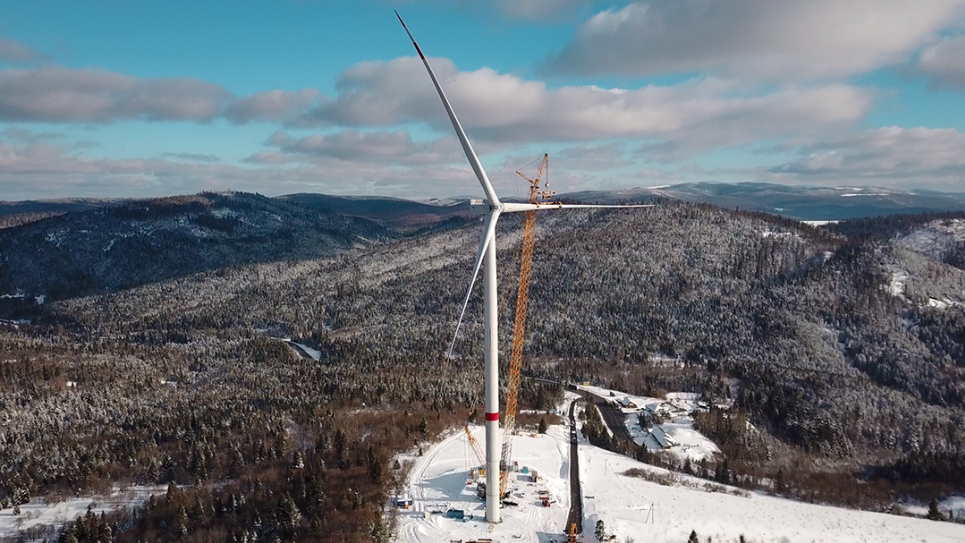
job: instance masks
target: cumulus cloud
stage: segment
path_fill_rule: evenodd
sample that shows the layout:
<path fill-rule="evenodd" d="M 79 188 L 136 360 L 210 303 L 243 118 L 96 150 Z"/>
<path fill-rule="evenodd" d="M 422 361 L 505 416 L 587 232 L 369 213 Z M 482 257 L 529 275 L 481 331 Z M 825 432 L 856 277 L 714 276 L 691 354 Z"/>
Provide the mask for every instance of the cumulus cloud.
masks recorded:
<path fill-rule="evenodd" d="M 929 77 L 935 86 L 952 88 L 965 91 L 965 35 L 954 38 L 945 39 L 927 48 L 919 55 L 918 66 L 920 72 Z"/>
<path fill-rule="evenodd" d="M 562 168 L 574 170 L 601 171 L 627 166 L 634 164 L 625 158 L 625 145 L 618 143 L 606 143 L 604 144 L 565 148 L 560 151 L 554 161 L 554 168 Z"/>
<path fill-rule="evenodd" d="M 247 190 L 272 195 L 300 192 L 320 192 L 332 194 L 377 194 L 408 197 L 449 195 L 453 180 L 465 179 L 467 188 L 474 186 L 472 173 L 468 168 L 443 165 L 411 165 L 403 168 L 391 163 L 347 161 L 317 156 L 312 161 L 295 164 L 241 167 L 223 163 L 186 162 L 161 158 L 139 159 L 116 159 L 86 158 L 73 153 L 69 147 L 46 144 L 15 145 L 0 142 L 0 192 L 6 199 L 24 199 L 72 196 L 155 196 L 190 193 L 206 190 Z"/>
<path fill-rule="evenodd" d="M 487 68 L 461 73 L 450 60 L 433 57 L 432 65 L 467 131 L 482 141 L 590 141 L 615 138 L 653 138 L 670 147 L 653 151 L 664 156 L 678 156 L 722 146 L 735 145 L 765 138 L 822 133 L 861 120 L 873 104 L 871 92 L 843 84 L 785 88 L 766 93 L 744 88 L 734 82 L 713 78 L 696 79 L 674 86 L 648 86 L 637 89 L 605 89 L 594 86 L 569 86 L 551 90 L 544 82 L 527 80 Z M 425 122 L 447 134 L 452 129 L 418 58 L 408 57 L 385 62 L 364 62 L 347 69 L 338 82 L 338 96 L 311 111 L 300 121 L 304 124 L 356 126 L 389 126 L 412 122 Z"/>
<path fill-rule="evenodd" d="M 395 131 L 368 131 L 346 130 L 329 134 L 316 134 L 299 138 L 293 138 L 283 131 L 276 132 L 268 141 L 283 153 L 311 157 L 322 157 L 355 162 L 386 162 L 400 164 L 440 164 L 462 160 L 461 149 L 453 137 L 446 137 L 431 141 L 414 141 L 408 131 L 400 129 Z"/>
<path fill-rule="evenodd" d="M 0 61 L 23 63 L 42 61 L 47 59 L 47 56 L 33 50 L 26 45 L 20 42 L 4 38 L 0 38 Z"/>
<path fill-rule="evenodd" d="M 237 98 L 218 84 L 191 78 L 165 78 L 145 79 L 97 69 L 78 69 L 59 67 L 45 67 L 33 70 L 16 69 L 0 71 L 0 121 L 14 122 L 85 123 L 110 123 L 123 120 L 190 121 L 204 122 L 223 117 L 236 125 L 255 121 L 286 122 L 301 115 L 322 97 L 316 89 L 304 89 L 296 91 L 272 90 Z"/>
<path fill-rule="evenodd" d="M 96 69 L 76 69 L 52 67 L 33 70 L 9 70 L 0 72 L 0 120 L 23 122 L 82 122 L 105 123 L 121 120 L 139 119 L 154 120 L 210 120 L 220 112 L 223 103 L 231 95 L 218 85 L 190 78 L 142 79 Z"/>
<path fill-rule="evenodd" d="M 224 115 L 228 120 L 236 124 L 241 124 L 253 121 L 264 121 L 285 122 L 290 121 L 313 105 L 322 96 L 316 89 L 302 89 L 298 91 L 290 91 L 276 90 L 261 92 L 236 100 L 229 104 L 225 110 Z"/>
<path fill-rule="evenodd" d="M 965 180 L 965 134 L 952 129 L 886 127 L 862 132 L 803 147 L 801 158 L 770 170 L 777 178 L 802 182 L 825 182 L 859 184 L 898 185 L 910 188 L 922 187 L 960 191 Z"/>
<path fill-rule="evenodd" d="M 666 73 L 710 72 L 718 75 L 796 80 L 850 75 L 904 60 L 911 51 L 933 39 L 939 30 L 954 23 L 962 13 L 965 0 L 932 0 L 928 2 L 909 2 L 905 0 L 816 0 L 804 2 L 776 2 L 772 0 L 648 0 L 598 13 L 580 27 L 570 42 L 557 54 L 549 56 L 544 66 L 547 71 L 562 74 L 643 76 Z"/>

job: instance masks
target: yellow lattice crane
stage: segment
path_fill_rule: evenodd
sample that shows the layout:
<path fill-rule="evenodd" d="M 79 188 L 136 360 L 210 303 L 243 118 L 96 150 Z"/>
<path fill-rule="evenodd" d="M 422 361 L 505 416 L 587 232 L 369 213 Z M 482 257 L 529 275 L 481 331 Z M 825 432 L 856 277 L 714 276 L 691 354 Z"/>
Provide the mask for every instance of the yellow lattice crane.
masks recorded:
<path fill-rule="evenodd" d="M 482 450 L 480 445 L 473 435 L 468 424 L 465 424 L 464 428 L 475 465 L 471 469 L 471 476 L 478 472 L 480 476 L 485 475 L 485 455 Z"/>
<path fill-rule="evenodd" d="M 504 418 L 500 481 L 500 497 L 505 495 L 509 472 L 512 465 L 512 437 L 515 430 L 522 355 L 532 261 L 535 238 L 535 229 L 536 211 L 527 211 L 525 217 L 523 241 L 520 268 L 520 277 L 516 304 L 513 343 L 510 363 L 506 406 Z M 554 192 L 546 190 L 541 190 L 540 183 L 548 168 L 548 153 L 544 155 L 533 180 L 519 171 L 515 172 L 530 184 L 529 203 L 536 204 L 549 201 Z"/>

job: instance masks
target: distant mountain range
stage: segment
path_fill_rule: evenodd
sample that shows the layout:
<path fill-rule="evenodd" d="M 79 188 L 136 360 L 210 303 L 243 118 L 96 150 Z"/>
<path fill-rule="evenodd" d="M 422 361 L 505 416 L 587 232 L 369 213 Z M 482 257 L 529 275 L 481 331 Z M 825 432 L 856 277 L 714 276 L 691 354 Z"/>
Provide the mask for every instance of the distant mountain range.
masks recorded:
<path fill-rule="evenodd" d="M 246 193 L 204 193 L 199 195 L 143 200 L 103 199 L 67 199 L 51 201 L 0 202 L 0 294 L 41 294 L 52 300 L 117 290 L 239 264 L 330 256 L 361 244 L 421 234 L 462 225 L 471 218 L 468 198 L 421 202 L 392 198 L 364 196 L 349 197 L 318 194 L 294 194 L 272 198 Z M 559 200 L 598 203 L 673 201 L 710 204 L 732 210 L 759 211 L 799 220 L 835 220 L 892 215 L 965 210 L 965 194 L 871 188 L 794 187 L 757 183 L 729 184 L 695 183 L 614 191 L 586 191 L 559 195 Z"/>
<path fill-rule="evenodd" d="M 588 202 L 605 203 L 646 201 L 659 198 L 714 205 L 724 208 L 764 212 L 799 220 L 843 220 L 855 218 L 931 212 L 965 211 L 965 193 L 946 193 L 922 190 L 911 190 L 876 187 L 821 187 L 791 186 L 763 183 L 686 183 L 682 184 L 617 191 L 588 191 L 563 194 L 561 198 Z"/>
<path fill-rule="evenodd" d="M 585 191 L 566 193 L 558 196 L 560 200 L 593 203 L 641 202 L 663 199 L 715 205 L 723 208 L 765 212 L 799 220 L 844 220 L 854 218 L 932 212 L 965 211 L 965 192 L 944 192 L 876 187 L 822 187 L 792 186 L 763 183 L 710 183 L 702 182 L 608 191 Z M 307 193 L 299 193 L 273 198 L 322 212 L 366 218 L 393 229 L 408 231 L 430 226 L 449 220 L 470 217 L 469 197 L 457 197 L 440 200 L 417 201 L 377 196 L 341 196 Z M 42 201 L 0 202 L 0 228 L 71 212 L 88 211 L 126 205 L 137 200 L 80 198 Z"/>
<path fill-rule="evenodd" d="M 560 194 L 558 198 L 564 201 L 607 204 L 655 201 L 662 199 L 713 205 L 724 208 L 764 212 L 798 220 L 841 220 L 902 214 L 934 213 L 965 210 L 965 193 L 948 193 L 875 187 L 812 187 L 757 183 L 687 183 L 666 186 L 607 191 L 585 191 Z M 456 198 L 437 202 L 420 202 L 378 197 L 342 197 L 317 194 L 294 194 L 280 198 L 321 210 L 332 211 L 371 219 L 390 227 L 405 228 L 425 226 L 456 217 L 470 217 L 468 198 Z"/>

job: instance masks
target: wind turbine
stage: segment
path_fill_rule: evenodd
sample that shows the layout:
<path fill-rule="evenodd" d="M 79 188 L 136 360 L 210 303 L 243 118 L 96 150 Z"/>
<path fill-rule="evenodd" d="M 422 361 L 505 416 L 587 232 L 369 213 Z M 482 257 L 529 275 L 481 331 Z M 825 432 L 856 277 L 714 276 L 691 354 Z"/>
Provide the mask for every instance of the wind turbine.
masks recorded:
<path fill-rule="evenodd" d="M 561 209 L 610 208 L 630 208 L 653 207 L 649 205 L 593 205 L 550 203 L 512 203 L 500 201 L 429 63 L 401 17 L 396 10 L 397 16 L 420 57 L 437 91 L 471 167 L 480 183 L 486 196 L 486 202 L 473 202 L 474 210 L 482 215 L 487 213 L 468 288 L 457 324 L 456 331 L 447 354 L 450 358 L 478 272 L 485 262 L 484 285 L 484 335 L 485 363 L 484 376 L 486 459 L 486 519 L 491 523 L 500 523 L 500 465 L 501 443 L 499 432 L 498 373 L 498 322 L 496 256 L 495 232 L 498 219 L 502 213 L 507 213 Z"/>

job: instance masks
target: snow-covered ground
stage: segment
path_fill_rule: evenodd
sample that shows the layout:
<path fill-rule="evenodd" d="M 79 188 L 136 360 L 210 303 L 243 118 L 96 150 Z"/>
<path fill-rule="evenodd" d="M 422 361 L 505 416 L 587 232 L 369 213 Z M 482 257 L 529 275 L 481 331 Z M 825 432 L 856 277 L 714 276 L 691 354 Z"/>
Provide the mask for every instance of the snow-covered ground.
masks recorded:
<path fill-rule="evenodd" d="M 677 474 L 680 480 L 697 486 L 666 486 L 623 474 L 632 467 L 656 473 L 669 472 L 587 444 L 581 439 L 579 451 L 584 500 L 584 542 L 592 538 L 597 520 L 603 520 L 608 533 L 615 534 L 620 542 L 629 537 L 649 543 L 678 543 L 686 541 L 692 530 L 697 531 L 700 541 L 735 542 L 742 534 L 748 542 L 768 543 L 857 542 L 901 543 L 906 542 L 948 543 L 965 541 L 965 525 L 804 503 L 753 493 L 747 497 L 704 490 L 706 481 Z"/>
<path fill-rule="evenodd" d="M 712 460 L 719 452 L 719 448 L 708 438 L 693 428 L 694 423 L 693 414 L 698 408 L 697 393 L 667 393 L 665 399 L 630 395 L 623 392 L 592 386 L 580 386 L 580 388 L 609 400 L 621 401 L 625 399 L 634 407 L 621 407 L 625 417 L 624 423 L 637 444 L 644 445 L 651 451 L 666 451 L 676 456 L 682 461 L 689 458 L 693 463 L 705 459 Z M 666 417 L 668 422 L 656 425 L 649 429 L 642 428 L 639 423 L 639 417 L 642 412 L 659 413 Z M 665 442 L 669 447 L 664 447 Z"/>
<path fill-rule="evenodd" d="M 545 435 L 526 434 L 514 437 L 513 458 L 522 467 L 537 470 L 541 482 L 531 483 L 528 475 L 518 472 L 510 487 L 516 489 L 512 498 L 520 504 L 502 508 L 503 522 L 491 528 L 485 519 L 485 502 L 476 496 L 476 484 L 468 484 L 468 470 L 475 466 L 465 432 L 460 431 L 433 446 L 421 457 L 415 458 L 407 489 L 413 507 L 408 510 L 400 509 L 397 541 L 408 543 L 429 543 L 488 538 L 496 542 L 544 542 L 560 538 L 569 510 L 569 435 L 566 426 L 551 426 Z M 541 506 L 538 497 L 539 490 L 548 491 L 554 502 L 550 507 Z M 471 427 L 474 436 L 485 452 L 485 436 L 482 427 Z M 445 512 L 450 509 L 463 510 L 466 520 L 448 519 Z"/>
<path fill-rule="evenodd" d="M 165 486 L 135 486 L 124 489 L 115 489 L 110 497 L 96 496 L 75 498 L 54 503 L 48 503 L 42 499 L 34 499 L 29 503 L 20 506 L 20 515 L 13 515 L 13 508 L 0 510 L 0 538 L 14 536 L 17 532 L 45 525 L 49 525 L 58 529 L 66 523 L 87 512 L 89 506 L 96 513 L 118 510 L 125 507 L 134 507 L 144 502 L 152 495 L 162 494 L 167 491 Z"/>
<path fill-rule="evenodd" d="M 895 240 L 897 245 L 913 251 L 925 254 L 935 259 L 940 259 L 952 246 L 965 240 L 965 220 L 956 219 L 933 221 L 922 227 L 915 230 L 909 234 L 900 236 Z"/>

